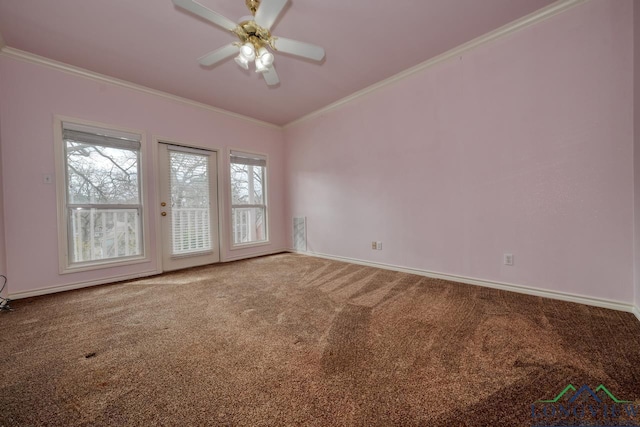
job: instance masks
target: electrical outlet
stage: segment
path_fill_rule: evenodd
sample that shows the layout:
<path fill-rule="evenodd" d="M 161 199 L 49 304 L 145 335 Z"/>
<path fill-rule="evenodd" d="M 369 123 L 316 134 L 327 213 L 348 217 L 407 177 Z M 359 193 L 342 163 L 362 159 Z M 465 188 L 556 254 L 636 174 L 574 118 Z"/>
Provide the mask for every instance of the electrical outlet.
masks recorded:
<path fill-rule="evenodd" d="M 372 241 L 371 246 L 372 250 L 376 250 L 377 248 L 377 243 L 376 241 Z"/>
<path fill-rule="evenodd" d="M 514 262 L 514 258 L 513 254 L 506 254 L 505 252 L 504 257 L 504 265 L 513 266 Z"/>
<path fill-rule="evenodd" d="M 379 241 L 377 243 L 377 250 L 382 250 L 382 243 L 383 242 Z"/>

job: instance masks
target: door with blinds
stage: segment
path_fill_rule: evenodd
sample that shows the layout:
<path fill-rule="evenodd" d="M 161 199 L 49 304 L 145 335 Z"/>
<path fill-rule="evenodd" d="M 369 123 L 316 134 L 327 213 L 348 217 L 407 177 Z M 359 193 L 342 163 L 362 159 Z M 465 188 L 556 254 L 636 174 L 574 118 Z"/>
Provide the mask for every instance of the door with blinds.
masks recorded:
<path fill-rule="evenodd" d="M 218 262 L 220 257 L 218 231 L 217 178 L 217 169 L 216 152 L 163 143 L 159 143 L 160 206 L 161 218 L 163 272 Z"/>

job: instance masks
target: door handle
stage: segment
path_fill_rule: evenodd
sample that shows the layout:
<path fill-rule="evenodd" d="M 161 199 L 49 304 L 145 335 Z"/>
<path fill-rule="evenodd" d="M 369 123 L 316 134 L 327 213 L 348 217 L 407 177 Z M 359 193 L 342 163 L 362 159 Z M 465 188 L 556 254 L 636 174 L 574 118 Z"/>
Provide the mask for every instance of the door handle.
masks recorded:
<path fill-rule="evenodd" d="M 166 206 L 166 202 L 162 202 L 161 205 L 162 207 Z"/>
<path fill-rule="evenodd" d="M 161 212 L 161 216 L 165 216 L 168 214 L 165 212 Z"/>

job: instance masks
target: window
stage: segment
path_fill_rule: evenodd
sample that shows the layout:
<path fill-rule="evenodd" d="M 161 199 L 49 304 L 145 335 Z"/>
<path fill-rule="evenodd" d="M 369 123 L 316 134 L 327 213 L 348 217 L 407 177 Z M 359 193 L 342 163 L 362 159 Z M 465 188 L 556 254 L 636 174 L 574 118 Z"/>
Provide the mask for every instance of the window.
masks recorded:
<path fill-rule="evenodd" d="M 210 199 L 209 152 L 189 148 L 167 145 L 169 168 L 169 187 L 171 206 L 171 219 L 172 255 L 185 255 L 213 250 L 211 234 Z"/>
<path fill-rule="evenodd" d="M 62 217 L 64 234 L 66 238 L 66 268 L 76 268 L 93 264 L 114 263 L 144 257 L 140 158 L 141 142 L 140 135 L 65 122 L 61 122 L 62 159 L 64 176 L 64 203 Z"/>
<path fill-rule="evenodd" d="M 232 245 L 236 246 L 254 243 L 266 242 L 268 238 L 266 194 L 266 157 L 258 155 L 231 151 L 230 160 L 232 211 Z"/>

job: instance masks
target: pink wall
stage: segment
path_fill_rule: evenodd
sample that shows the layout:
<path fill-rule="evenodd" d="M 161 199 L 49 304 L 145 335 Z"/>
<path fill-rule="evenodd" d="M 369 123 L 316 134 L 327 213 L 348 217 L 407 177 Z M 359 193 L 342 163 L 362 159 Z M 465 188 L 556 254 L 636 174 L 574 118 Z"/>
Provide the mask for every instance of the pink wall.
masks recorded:
<path fill-rule="evenodd" d="M 150 263 L 67 275 L 58 275 L 55 186 L 42 184 L 42 174 L 54 174 L 52 123 L 54 114 L 144 130 L 150 145 L 153 135 L 222 150 L 231 147 L 269 153 L 270 246 L 221 253 L 224 259 L 276 250 L 289 246 L 292 216 L 307 215 L 309 251 L 629 302 L 633 300 L 633 233 L 640 249 L 640 135 L 636 130 L 634 161 L 633 70 L 633 20 L 638 29 L 640 11 L 630 0 L 589 2 L 559 16 L 427 70 L 320 117 L 286 129 L 284 139 L 281 130 L 265 128 L 196 107 L 0 56 L 0 173 L 4 198 L 0 193 L 0 225 L 4 216 L 6 251 L 0 227 L 0 270 L 9 274 L 11 294 L 156 270 L 156 231 L 152 229 Z M 155 171 L 147 158 L 151 216 L 156 218 Z M 515 266 L 502 266 L 502 253 L 514 253 Z M 640 30 L 635 32 L 636 70 L 639 62 Z M 635 302 L 640 306 L 640 273 L 635 280 Z M 383 241 L 383 251 L 371 251 L 371 240 Z M 640 129 L 640 108 L 635 109 L 635 130 Z M 640 106 L 639 85 L 636 80 L 635 103 Z"/>
<path fill-rule="evenodd" d="M 632 30 L 632 0 L 588 2 L 556 17 L 419 73 L 322 116 L 285 129 L 288 195 L 287 224 L 293 216 L 308 216 L 308 249 L 314 252 L 627 302 L 633 301 L 633 159 Z M 514 253 L 515 266 L 502 265 L 503 253 Z M 383 251 L 370 250 L 371 240 L 383 241 Z"/>
<path fill-rule="evenodd" d="M 634 128 L 634 180 L 635 230 L 635 303 L 636 307 L 640 308 L 640 4 L 635 1 L 633 10 L 634 30 Z"/>
<path fill-rule="evenodd" d="M 0 125 L 2 145 L 7 268 L 11 294 L 49 287 L 106 279 L 119 276 L 158 271 L 155 243 L 158 235 L 151 222 L 151 260 L 147 263 L 88 272 L 58 275 L 58 266 L 55 185 L 43 184 L 43 174 L 54 174 L 53 115 L 61 115 L 146 131 L 146 145 L 150 148 L 153 135 L 215 149 L 239 148 L 267 153 L 269 157 L 269 188 L 271 245 L 251 249 L 229 251 L 229 233 L 223 233 L 227 249 L 221 253 L 223 259 L 283 249 L 286 245 L 284 240 L 283 145 L 281 130 L 257 125 L 211 111 L 137 91 L 99 82 L 6 57 L 0 57 L 0 94 Z M 156 180 L 151 158 L 149 154 L 144 162 L 150 200 L 149 206 L 151 217 L 155 219 L 157 214 Z M 229 222 L 229 214 L 225 209 L 225 221 Z M 228 181 L 228 167 L 223 174 Z"/>

